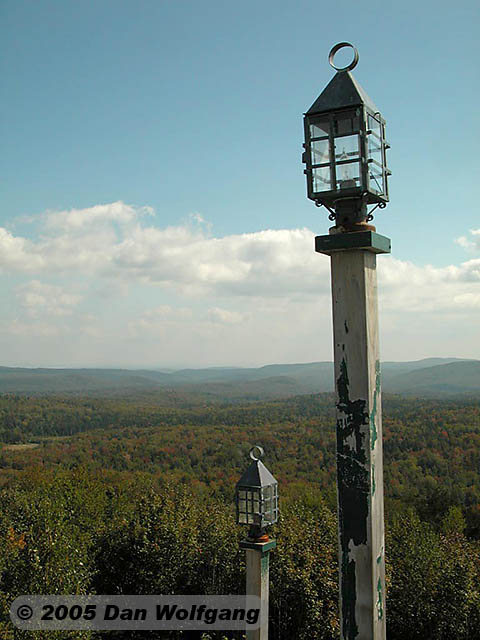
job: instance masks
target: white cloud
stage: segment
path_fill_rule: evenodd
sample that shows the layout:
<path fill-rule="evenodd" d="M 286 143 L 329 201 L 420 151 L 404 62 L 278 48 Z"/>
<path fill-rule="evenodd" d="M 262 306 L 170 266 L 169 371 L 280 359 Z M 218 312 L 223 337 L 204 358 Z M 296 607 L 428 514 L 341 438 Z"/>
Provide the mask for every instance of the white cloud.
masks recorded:
<path fill-rule="evenodd" d="M 65 333 L 64 329 L 48 322 L 26 322 L 21 319 L 16 319 L 9 324 L 6 328 L 6 332 L 12 336 L 29 337 L 42 337 L 55 338 Z"/>
<path fill-rule="evenodd" d="M 192 312 L 189 308 L 181 307 L 174 308 L 169 305 L 161 305 L 155 308 L 146 310 L 138 317 L 128 323 L 129 336 L 136 337 L 145 332 L 149 332 L 157 334 L 164 333 L 167 328 L 170 329 L 173 327 L 177 329 L 180 323 L 186 323 L 192 319 Z"/>
<path fill-rule="evenodd" d="M 16 301 L 22 320 L 6 334 L 35 335 L 81 334 L 90 339 L 82 349 L 103 349 L 143 363 L 154 357 L 159 364 L 174 363 L 176 357 L 194 362 L 225 364 L 258 360 L 281 361 L 282 356 L 275 356 L 275 344 L 294 360 L 303 358 L 294 354 L 304 349 L 304 360 L 319 359 L 311 345 L 320 340 L 330 346 L 330 259 L 314 252 L 314 233 L 308 229 L 265 230 L 216 238 L 200 214 L 193 214 L 182 224 L 162 228 L 152 225 L 150 208 L 138 208 L 118 202 L 79 210 L 49 212 L 43 216 L 42 235 L 33 241 L 0 228 L 0 269 L 16 277 L 36 275 L 16 288 Z M 480 257 L 456 264 L 422 266 L 390 256 L 378 257 L 380 303 L 382 311 L 381 327 L 416 326 L 418 344 L 428 339 L 427 328 L 449 322 L 448 334 L 460 337 L 471 334 L 472 316 L 480 307 Z M 77 311 L 80 303 L 95 313 L 89 320 Z M 480 240 L 480 231 L 470 231 L 470 242 Z M 130 357 L 124 340 L 132 340 Z"/>
<path fill-rule="evenodd" d="M 261 296 L 294 295 L 317 291 L 322 287 L 322 272 L 328 284 L 327 265 L 313 253 L 313 233 L 307 229 L 293 230 L 270 230 L 218 238 L 210 237 L 200 230 L 187 227 L 173 227 L 162 229 L 138 227 L 131 236 L 114 248 L 110 270 L 116 269 L 128 277 L 151 283 L 160 284 L 179 289 L 186 294 L 203 294 Z"/>
<path fill-rule="evenodd" d="M 38 270 L 42 270 L 45 266 L 43 257 L 37 253 L 35 245 L 24 238 L 13 236 L 7 229 L 0 227 L 0 270 L 5 271 L 16 271 L 20 272 Z"/>
<path fill-rule="evenodd" d="M 71 315 L 74 307 L 78 305 L 82 299 L 82 296 L 65 290 L 60 286 L 43 283 L 37 280 L 33 280 L 18 287 L 16 294 L 18 302 L 29 317 L 37 317 L 40 315 L 64 316 Z"/>
<path fill-rule="evenodd" d="M 462 294 L 454 295 L 453 300 L 453 304 L 459 308 L 472 309 L 480 309 L 480 292 L 476 293 L 471 293 L 467 292 Z"/>
<path fill-rule="evenodd" d="M 143 326 L 154 325 L 161 323 L 169 323 L 189 320 L 192 316 L 191 310 L 187 308 L 174 308 L 169 305 L 161 305 L 156 308 L 144 311 L 139 320 L 139 321 Z"/>
<path fill-rule="evenodd" d="M 95 206 L 83 209 L 73 209 L 59 212 L 49 211 L 45 214 L 45 221 L 47 229 L 75 232 L 86 229 L 86 230 L 93 229 L 101 225 L 112 223 L 117 223 L 121 225 L 128 225 L 143 215 L 153 215 L 153 210 L 149 207 L 134 207 L 119 201 L 113 203 Z"/>
<path fill-rule="evenodd" d="M 249 320 L 252 314 L 232 311 L 216 307 L 208 309 L 208 317 L 212 322 L 220 324 L 229 325 L 233 325 L 243 323 Z"/>
<path fill-rule="evenodd" d="M 475 308 L 480 288 L 480 259 L 470 260 L 458 266 L 434 267 L 430 265 L 420 266 L 388 256 L 384 256 L 378 260 L 378 269 L 380 290 L 383 298 L 383 309 L 400 310 L 404 313 L 437 311 L 442 312 L 448 309 L 452 312 Z"/>
<path fill-rule="evenodd" d="M 190 295 L 202 295 L 206 293 L 229 295 L 262 296 L 302 295 L 328 289 L 328 263 L 313 252 L 313 233 L 307 229 L 285 230 L 268 230 L 219 238 L 211 237 L 203 220 L 197 215 L 185 224 L 163 228 L 148 226 L 144 223 L 144 209 L 136 209 L 118 202 L 87 209 L 47 213 L 43 236 L 35 243 L 13 236 L 2 229 L 11 249 L 5 255 L 4 266 L 12 271 L 46 273 L 81 273 L 85 275 L 162 285 Z"/>
<path fill-rule="evenodd" d="M 137 208 L 117 202 L 86 209 L 46 213 L 45 235 L 36 242 L 13 236 L 4 229 L 0 229 L 0 265 L 12 272 L 63 273 L 74 277 L 77 273 L 95 278 L 97 290 L 102 289 L 101 282 L 112 283 L 112 290 L 118 290 L 136 282 L 146 285 L 158 285 L 185 296 L 207 296 L 305 299 L 309 297 L 329 294 L 329 260 L 313 251 L 314 233 L 307 229 L 266 230 L 217 238 L 208 232 L 200 215 L 195 213 L 186 224 L 162 228 L 145 225 L 145 213 L 152 213 L 149 208 Z M 471 303 L 475 298 L 480 277 L 480 259 L 473 259 L 458 265 L 448 265 L 444 267 L 422 266 L 390 257 L 381 257 L 379 261 L 379 277 L 381 286 L 392 308 L 403 307 L 404 311 L 449 306 L 453 309 Z M 24 305 L 41 304 L 41 297 L 50 296 L 53 308 L 67 309 L 69 305 L 59 299 L 65 292 L 41 291 L 33 285 L 34 290 L 23 293 Z M 472 237 L 480 237 L 480 232 L 472 231 Z"/>
<path fill-rule="evenodd" d="M 480 251 L 480 229 L 471 229 L 469 232 L 472 238 L 466 236 L 462 236 L 455 239 L 456 243 L 467 250 L 472 251 Z"/>
<path fill-rule="evenodd" d="M 57 285 L 47 284 L 38 280 L 31 280 L 31 281 L 17 287 L 16 296 L 19 304 L 27 315 L 33 318 L 37 318 L 41 315 L 60 316 L 67 316 L 73 314 L 73 308 L 77 306 L 82 300 L 82 296 L 77 294 L 66 291 Z"/>
<path fill-rule="evenodd" d="M 208 228 L 210 229 L 211 228 L 211 224 L 199 213 L 198 212 L 194 212 L 189 215 L 190 220 L 191 220 L 196 223 L 204 225 Z"/>

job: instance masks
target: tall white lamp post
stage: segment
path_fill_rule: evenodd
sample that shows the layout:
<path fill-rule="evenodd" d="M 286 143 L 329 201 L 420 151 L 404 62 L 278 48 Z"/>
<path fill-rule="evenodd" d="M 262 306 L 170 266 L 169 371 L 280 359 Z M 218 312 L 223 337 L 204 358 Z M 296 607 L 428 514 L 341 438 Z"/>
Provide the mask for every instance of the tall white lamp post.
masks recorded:
<path fill-rule="evenodd" d="M 333 317 L 336 405 L 338 514 L 339 520 L 340 610 L 342 640 L 385 640 L 385 561 L 383 495 L 383 467 L 377 296 L 376 255 L 390 252 L 390 240 L 376 233 L 375 227 L 369 224 L 373 216 L 369 206 L 384 208 L 388 200 L 386 153 L 385 122 L 377 108 L 350 73 L 358 61 L 358 51 L 350 43 L 339 43 L 330 52 L 329 61 L 337 73 L 304 116 L 305 131 L 304 158 L 308 197 L 328 210 L 330 220 L 335 222 L 328 235 L 315 237 L 315 251 L 330 256 Z M 353 48 L 354 57 L 350 66 L 339 68 L 334 65 L 335 53 L 345 47 Z"/>

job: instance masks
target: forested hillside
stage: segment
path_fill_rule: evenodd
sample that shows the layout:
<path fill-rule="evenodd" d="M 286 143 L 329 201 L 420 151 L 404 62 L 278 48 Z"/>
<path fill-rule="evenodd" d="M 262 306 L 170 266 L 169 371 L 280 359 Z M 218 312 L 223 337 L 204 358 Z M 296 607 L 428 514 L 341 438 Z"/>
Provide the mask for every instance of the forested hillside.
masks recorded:
<path fill-rule="evenodd" d="M 279 546 L 272 556 L 272 640 L 336 640 L 338 636 L 334 401 L 332 393 L 241 405 L 210 403 L 200 396 L 174 392 L 164 395 L 145 393 L 120 398 L 0 395 L 0 637 L 13 640 L 7 605 L 19 593 L 233 593 L 244 588 L 244 563 L 237 543 L 244 533 L 234 522 L 233 493 L 235 484 L 247 464 L 250 445 L 260 442 L 266 450 L 266 463 L 280 482 L 281 519 L 274 531 Z M 384 434 L 388 584 L 387 617 L 389 640 L 480 640 L 480 399 L 413 399 L 384 395 Z M 60 638 L 117 638 L 123 635 L 63 633 Z M 38 632 L 37 638 L 54 638 Z"/>
<path fill-rule="evenodd" d="M 196 399 L 172 396 L 170 406 L 160 405 L 152 398 L 114 400 L 110 399 L 0 396 L 0 442 L 4 443 L 0 452 L 1 478 L 34 465 L 136 472 L 147 472 L 160 481 L 172 479 L 199 485 L 207 490 L 227 494 L 231 492 L 253 442 L 262 442 L 267 452 L 267 459 L 286 488 L 295 481 L 321 487 L 333 507 L 335 482 L 335 449 L 334 398 L 330 393 L 276 401 L 244 405 L 194 405 Z M 386 495 L 393 504 L 413 506 L 423 514 L 443 512 L 451 504 L 463 508 L 471 533 L 480 529 L 480 401 L 476 398 L 451 400 L 411 399 L 384 394 L 384 444 Z"/>

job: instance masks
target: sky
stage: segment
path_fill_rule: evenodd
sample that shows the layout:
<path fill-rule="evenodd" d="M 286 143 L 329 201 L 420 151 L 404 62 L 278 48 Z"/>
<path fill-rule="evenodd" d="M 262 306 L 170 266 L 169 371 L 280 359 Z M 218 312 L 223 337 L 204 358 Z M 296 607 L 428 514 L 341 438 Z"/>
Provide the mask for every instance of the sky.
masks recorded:
<path fill-rule="evenodd" d="M 433 356 L 480 358 L 480 261 L 478 72 L 480 9 L 477 1 L 327 2 L 304 0 L 202 0 L 1 0 L 0 5 L 0 129 L 2 148 L 0 163 L 0 365 L 36 367 L 150 367 L 259 366 L 264 364 L 332 360 L 332 341 L 329 258 L 314 252 L 314 236 L 328 233 L 328 216 L 307 199 L 302 163 L 303 115 L 335 73 L 328 63 L 328 52 L 336 42 L 349 41 L 357 47 L 361 58 L 353 73 L 388 121 L 390 205 L 375 214 L 376 231 L 392 239 L 392 255 L 378 257 L 381 359 L 410 360 Z"/>

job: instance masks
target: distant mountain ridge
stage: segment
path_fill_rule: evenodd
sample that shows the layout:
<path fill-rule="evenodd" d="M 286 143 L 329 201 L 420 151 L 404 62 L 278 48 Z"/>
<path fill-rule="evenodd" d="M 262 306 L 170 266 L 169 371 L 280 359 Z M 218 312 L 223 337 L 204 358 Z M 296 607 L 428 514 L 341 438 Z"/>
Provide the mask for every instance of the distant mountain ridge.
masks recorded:
<path fill-rule="evenodd" d="M 205 394 L 213 399 L 234 399 L 257 400 L 320 392 L 333 392 L 333 362 L 315 362 L 308 363 L 266 365 L 258 368 L 241 368 L 233 367 L 177 370 L 79 369 L 18 368 L 0 367 L 0 393 L 37 394 L 95 394 L 176 389 L 188 392 Z M 383 362 L 382 367 L 382 386 L 384 391 L 397 394 L 439 396 L 455 394 L 480 392 L 480 360 L 466 360 L 455 358 L 429 358 L 423 360 L 407 362 Z"/>
<path fill-rule="evenodd" d="M 394 376 L 385 386 L 386 390 L 396 393 L 412 395 L 435 395 L 469 393 L 480 390 L 480 361 L 462 361 L 427 367 L 422 368 Z"/>

